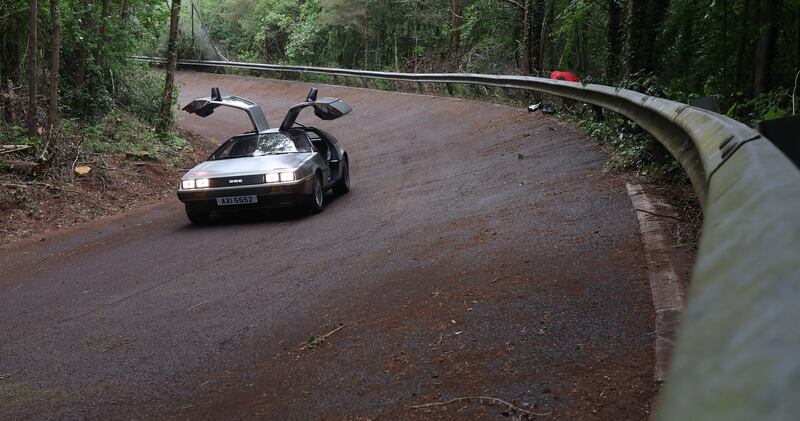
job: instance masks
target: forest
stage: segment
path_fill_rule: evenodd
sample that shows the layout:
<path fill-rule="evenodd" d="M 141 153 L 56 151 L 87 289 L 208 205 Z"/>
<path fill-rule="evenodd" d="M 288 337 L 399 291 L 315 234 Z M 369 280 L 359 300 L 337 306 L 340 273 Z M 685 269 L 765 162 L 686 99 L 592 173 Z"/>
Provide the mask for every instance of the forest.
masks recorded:
<path fill-rule="evenodd" d="M 149 142 L 153 148 L 168 149 L 181 141 L 171 136 L 170 120 L 163 111 L 164 77 L 151 72 L 146 66 L 129 61 L 127 57 L 145 50 L 150 50 L 165 37 L 170 19 L 170 11 L 163 2 L 148 0 L 126 0 L 121 2 L 105 0 L 36 1 L 0 0 L 0 31 L 3 35 L 0 53 L 0 143 L 33 145 L 40 164 L 62 162 L 73 150 L 77 141 L 87 149 L 124 149 L 130 143 Z M 156 127 L 161 123 L 164 127 L 157 136 L 142 136 L 142 127 Z M 117 143 L 104 142 L 113 129 Z"/>
<path fill-rule="evenodd" d="M 745 108 L 731 111 L 734 116 L 752 121 L 790 111 L 791 94 L 800 62 L 800 0 L 370 0 L 196 0 L 188 16 L 200 15 L 219 53 L 231 60 L 417 72 L 446 71 L 547 76 L 554 70 L 571 70 L 590 82 L 656 89 L 659 93 L 682 101 L 701 96 L 716 96 L 728 112 L 732 106 Z M 194 47 L 183 52 L 200 58 L 221 58 L 211 49 Z"/>
<path fill-rule="evenodd" d="M 721 112 L 750 124 L 792 113 L 800 59 L 800 0 L 206 0 L 175 1 L 175 42 L 179 58 L 234 60 L 412 72 L 447 71 L 544 76 L 557 69 L 576 72 L 584 81 L 626 87 L 681 101 L 710 96 L 717 99 Z M 40 163 L 67 159 L 58 153 L 53 136 L 80 138 L 84 148 L 112 151 L 143 143 L 157 152 L 171 153 L 184 146 L 170 129 L 177 107 L 164 105 L 165 76 L 127 58 L 134 55 L 165 56 L 170 32 L 170 1 L 147 0 L 0 0 L 0 144 L 35 144 Z M 129 128 L 130 136 L 108 141 L 108 131 L 121 125 Z M 625 123 L 595 128 L 591 131 L 613 136 Z M 140 127 L 158 127 L 155 136 Z"/>

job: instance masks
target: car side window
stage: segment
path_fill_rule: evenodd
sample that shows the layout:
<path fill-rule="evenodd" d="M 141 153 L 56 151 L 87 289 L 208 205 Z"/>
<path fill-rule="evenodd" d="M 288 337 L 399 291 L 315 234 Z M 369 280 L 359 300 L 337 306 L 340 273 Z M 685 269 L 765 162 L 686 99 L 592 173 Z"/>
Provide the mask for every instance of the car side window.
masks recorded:
<path fill-rule="evenodd" d="M 229 139 L 214 152 L 208 160 L 213 160 L 217 159 L 222 156 L 226 156 L 230 154 L 230 150 L 233 146 L 235 144 L 234 139 Z"/>

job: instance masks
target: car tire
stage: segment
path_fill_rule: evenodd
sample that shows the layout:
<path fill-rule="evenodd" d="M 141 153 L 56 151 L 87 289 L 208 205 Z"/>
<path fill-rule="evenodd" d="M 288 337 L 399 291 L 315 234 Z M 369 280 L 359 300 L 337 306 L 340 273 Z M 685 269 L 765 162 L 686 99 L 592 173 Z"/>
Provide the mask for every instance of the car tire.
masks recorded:
<path fill-rule="evenodd" d="M 314 176 L 312 189 L 312 193 L 307 197 L 305 207 L 309 214 L 315 214 L 319 213 L 323 210 L 324 206 L 324 197 L 325 189 L 323 188 L 322 179 L 319 173 Z"/>
<path fill-rule="evenodd" d="M 187 217 L 192 224 L 200 226 L 204 226 L 209 224 L 211 220 L 211 213 L 194 210 L 189 204 L 186 204 L 185 207 Z"/>
<path fill-rule="evenodd" d="M 346 159 L 342 161 L 342 175 L 333 187 L 333 191 L 338 195 L 344 195 L 350 191 L 350 183 L 349 164 Z"/>

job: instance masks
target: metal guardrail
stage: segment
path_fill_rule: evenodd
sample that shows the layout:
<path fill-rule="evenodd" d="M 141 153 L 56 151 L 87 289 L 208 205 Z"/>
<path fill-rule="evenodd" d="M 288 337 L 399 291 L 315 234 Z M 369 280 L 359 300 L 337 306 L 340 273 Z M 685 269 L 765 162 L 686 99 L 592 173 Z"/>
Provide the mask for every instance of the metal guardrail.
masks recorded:
<path fill-rule="evenodd" d="M 800 415 L 800 170 L 767 139 L 746 125 L 721 115 L 684 104 L 623 89 L 593 84 L 585 85 L 532 77 L 453 73 L 413 74 L 254 63 L 182 60 L 180 66 L 246 69 L 279 72 L 305 73 L 412 82 L 470 84 L 527 90 L 593 104 L 626 116 L 656 137 L 680 163 L 687 173 L 703 206 L 705 219 L 687 303 L 666 386 L 661 395 L 655 418 L 661 420 L 790 420 Z M 140 61 L 163 63 L 162 58 L 134 57 Z"/>

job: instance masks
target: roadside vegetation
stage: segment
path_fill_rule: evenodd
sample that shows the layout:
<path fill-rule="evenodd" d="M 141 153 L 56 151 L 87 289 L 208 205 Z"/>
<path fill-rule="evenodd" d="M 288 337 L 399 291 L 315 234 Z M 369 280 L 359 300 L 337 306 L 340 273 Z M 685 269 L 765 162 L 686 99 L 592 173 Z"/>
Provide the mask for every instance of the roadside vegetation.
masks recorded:
<path fill-rule="evenodd" d="M 175 95 L 171 85 L 171 75 L 152 71 L 148 66 L 128 60 L 128 56 L 151 50 L 169 56 L 169 40 L 174 40 L 172 51 L 177 49 L 177 31 L 169 31 L 171 16 L 178 17 L 179 1 L 174 13 L 163 1 L 145 0 L 0 0 L 0 174 L 0 229 L 3 239 L 25 237 L 44 228 L 56 228 L 139 205 L 162 195 L 173 187 L 174 169 L 192 155 L 193 145 L 175 131 Z"/>

